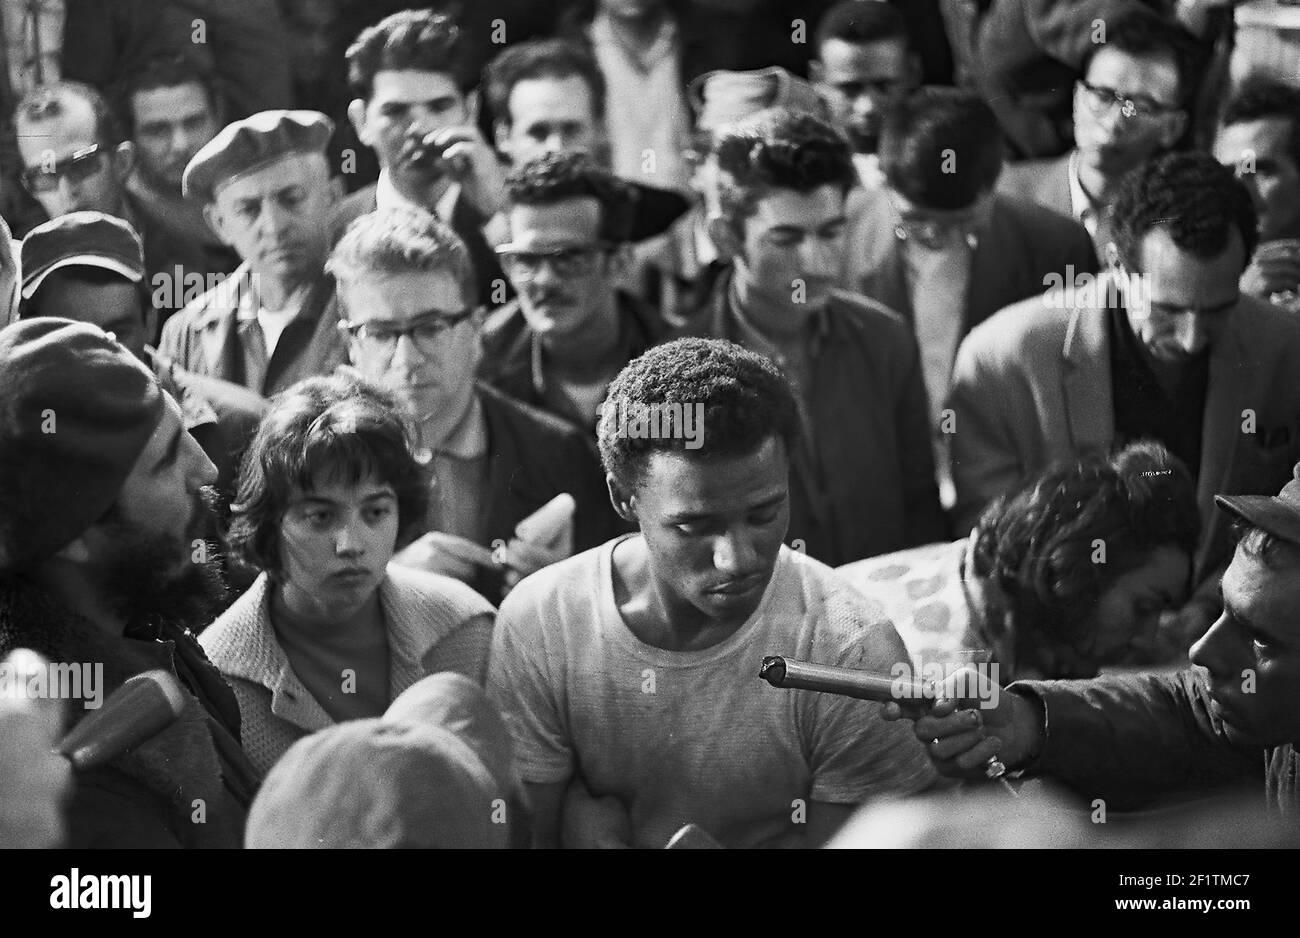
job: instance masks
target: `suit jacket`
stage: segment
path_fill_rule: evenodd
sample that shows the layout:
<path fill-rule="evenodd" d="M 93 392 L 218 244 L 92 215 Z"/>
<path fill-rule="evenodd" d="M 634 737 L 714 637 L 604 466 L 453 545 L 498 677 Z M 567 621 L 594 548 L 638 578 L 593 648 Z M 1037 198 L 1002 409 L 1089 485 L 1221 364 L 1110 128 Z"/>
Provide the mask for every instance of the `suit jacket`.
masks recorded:
<path fill-rule="evenodd" d="M 1049 775 L 1070 786 L 1087 799 L 1102 798 L 1112 810 L 1133 810 L 1161 796 L 1245 782 L 1263 785 L 1271 810 L 1293 815 L 1300 807 L 1300 793 L 1297 789 L 1297 755 L 1292 744 L 1265 750 L 1238 747 L 1225 737 L 1222 723 L 1210 706 L 1210 698 L 1203 675 L 1193 669 L 1169 675 L 1104 676 L 1088 681 L 1019 682 L 1012 687 L 1044 701 L 1049 718 L 1048 733 L 1038 759 L 1030 768 L 1033 773 Z"/>
<path fill-rule="evenodd" d="M 1095 273 L 1099 265 L 1085 228 L 1068 218 L 1063 218 L 1030 203 L 995 195 L 991 204 L 988 220 L 973 254 L 963 317 L 962 335 L 1007 305 L 1041 293 L 1046 288 L 1048 274 L 1068 275 L 1068 271 Z M 913 321 L 911 294 L 907 284 L 903 246 L 893 231 L 900 218 L 885 190 L 857 191 L 850 217 L 848 277 L 857 290 Z"/>
<path fill-rule="evenodd" d="M 953 410 L 952 463 L 957 494 L 956 519 L 960 531 L 970 530 L 984 506 L 997 496 L 1015 490 L 1055 462 L 1090 453 L 1109 455 L 1116 443 L 1105 288 L 1100 298 L 1084 296 L 1074 309 L 1058 294 L 1027 300 L 1000 312 L 970 333 L 958 351 L 948 406 Z M 1262 301 L 1243 295 L 1227 327 L 1211 350 L 1197 491 L 1203 529 L 1195 563 L 1195 582 L 1199 583 L 1229 556 L 1230 520 L 1213 506 L 1214 493 L 1275 495 L 1290 478 L 1300 452 L 1300 321 Z M 1242 432 L 1248 420 L 1254 432 Z"/>
<path fill-rule="evenodd" d="M 1069 179 L 1070 151 L 1058 157 L 1009 163 L 1005 166 L 997 184 L 997 191 L 1005 195 L 1027 200 L 1073 220 L 1074 214 Z"/>
<path fill-rule="evenodd" d="M 158 351 L 181 367 L 198 375 L 211 376 L 242 385 L 264 396 L 270 397 L 306 377 L 329 374 L 347 359 L 346 347 L 338 327 L 338 312 L 333 278 L 324 274 L 310 287 L 297 317 L 287 326 L 270 358 L 265 379 L 259 386 L 253 387 L 245 380 L 237 321 L 238 296 L 251 287 L 249 266 L 245 263 L 228 279 L 205 293 L 167 320 L 163 328 Z"/>
<path fill-rule="evenodd" d="M 817 326 L 808 409 L 813 423 L 811 452 L 801 444 L 791 456 L 789 538 L 803 541 L 807 554 L 833 566 L 948 538 L 948 525 L 939 501 L 928 424 L 928 411 L 917 345 L 905 321 L 866 297 L 834 292 Z M 718 282 L 710 304 L 686 333 L 736 340 L 730 301 L 731 269 Z"/>
<path fill-rule="evenodd" d="M 493 296 L 502 296 L 507 299 L 514 297 L 514 290 L 502 271 L 495 252 L 484 237 L 481 230 L 486 220 L 464 197 L 457 197 L 449 225 L 466 244 L 475 272 L 479 303 L 491 305 L 499 305 Z M 377 209 L 376 185 L 372 184 L 348 195 L 335 207 L 331 220 L 332 241 L 336 243 L 354 220 Z"/>

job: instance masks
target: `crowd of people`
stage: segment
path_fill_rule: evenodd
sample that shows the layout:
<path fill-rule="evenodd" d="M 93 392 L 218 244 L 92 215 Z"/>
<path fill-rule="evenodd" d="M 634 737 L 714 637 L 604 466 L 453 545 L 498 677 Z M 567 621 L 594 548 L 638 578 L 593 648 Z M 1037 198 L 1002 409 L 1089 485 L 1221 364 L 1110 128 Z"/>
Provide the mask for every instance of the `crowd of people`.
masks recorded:
<path fill-rule="evenodd" d="M 679 839 L 735 848 L 889 844 L 898 824 L 929 830 L 955 798 L 1049 791 L 988 810 L 1005 829 L 969 843 L 1046 843 L 1098 798 L 1126 812 L 1240 788 L 1219 826 L 1248 840 L 1300 811 L 1300 90 L 1233 45 L 1233 0 L 641 0 L 404 4 L 350 0 L 167 0 L 161 3 L 0 0 L 0 815 L 0 846 L 145 847 L 249 846 L 663 847 Z M 96 673 L 104 694 L 155 668 L 182 687 L 172 722 L 91 765 L 49 754 L 90 705 L 10 675 Z M 892 700 L 767 685 L 758 664 L 773 655 L 897 681 Z M 893 798 L 904 812 L 879 823 L 878 803 Z"/>

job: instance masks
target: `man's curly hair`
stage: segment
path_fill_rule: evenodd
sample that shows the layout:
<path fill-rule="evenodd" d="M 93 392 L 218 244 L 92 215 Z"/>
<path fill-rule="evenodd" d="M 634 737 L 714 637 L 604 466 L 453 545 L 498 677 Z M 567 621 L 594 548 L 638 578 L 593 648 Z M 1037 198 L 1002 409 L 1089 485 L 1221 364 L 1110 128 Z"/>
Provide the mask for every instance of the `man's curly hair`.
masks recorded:
<path fill-rule="evenodd" d="M 613 245 L 629 240 L 637 196 L 632 187 L 596 163 L 591 156 L 581 152 L 551 153 L 526 163 L 511 172 L 506 181 L 508 200 L 511 205 L 551 205 L 566 199 L 588 197 L 596 199 L 600 206 L 599 237 Z"/>
<path fill-rule="evenodd" d="M 1200 531 L 1194 484 L 1185 466 L 1162 445 L 1138 440 L 1108 460 L 1094 457 L 1053 466 L 1018 492 L 995 501 L 981 514 L 971 558 L 976 575 L 990 579 L 1004 596 L 1021 642 L 1083 648 L 1088 643 L 1091 618 L 1102 595 L 1121 577 L 1146 563 L 1155 549 L 1170 545 L 1194 556 Z M 1094 562 L 1098 543 L 1105 545 L 1105 563 Z"/>
<path fill-rule="evenodd" d="M 415 70 L 449 75 L 463 92 L 474 84 L 476 77 L 469 73 L 460 29 L 451 17 L 425 9 L 407 9 L 396 13 L 363 30 L 346 52 L 349 88 L 354 97 L 368 102 L 373 92 L 374 78 L 379 71 Z"/>
<path fill-rule="evenodd" d="M 816 117 L 783 108 L 771 108 L 736 123 L 721 135 L 714 148 L 720 172 L 719 185 L 720 208 L 724 219 L 739 235 L 744 222 L 754 211 L 758 200 L 774 189 L 789 189 L 804 195 L 829 184 L 848 192 L 857 179 L 849 144 L 826 122 Z"/>
<path fill-rule="evenodd" d="M 629 363 L 612 382 L 598 422 L 598 443 L 603 467 L 629 492 L 641 483 L 649 458 L 653 452 L 676 452 L 701 460 L 749 455 L 774 435 L 785 442 L 787 452 L 792 452 L 800 433 L 797 406 L 790 384 L 772 361 L 724 339 L 684 338 L 655 347 Z M 688 448 L 682 433 L 666 433 L 658 438 L 635 438 L 621 434 L 619 416 L 645 405 L 703 406 L 702 440 L 699 448 Z"/>
<path fill-rule="evenodd" d="M 1113 236 L 1121 258 L 1131 271 L 1140 271 L 1139 250 L 1143 238 L 1157 227 L 1165 229 L 1179 248 L 1203 259 L 1214 258 L 1227 248 L 1234 226 L 1241 235 L 1248 259 L 1257 244 L 1257 216 L 1248 190 L 1231 169 L 1204 153 L 1170 153 L 1139 166 L 1122 180 L 1112 208 Z"/>

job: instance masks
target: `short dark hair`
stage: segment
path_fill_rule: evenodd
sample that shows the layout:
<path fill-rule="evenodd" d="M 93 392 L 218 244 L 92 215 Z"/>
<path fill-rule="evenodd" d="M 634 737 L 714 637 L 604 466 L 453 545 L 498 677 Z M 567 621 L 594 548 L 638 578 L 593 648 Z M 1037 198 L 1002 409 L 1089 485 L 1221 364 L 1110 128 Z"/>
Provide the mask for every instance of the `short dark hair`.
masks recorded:
<path fill-rule="evenodd" d="M 38 86 L 25 94 L 18 103 L 15 114 L 31 121 L 57 120 L 64 112 L 63 98 L 67 96 L 78 97 L 90 104 L 94 116 L 96 141 L 104 146 L 115 147 L 125 140 L 120 121 L 107 97 L 95 87 L 78 81 L 63 80 Z"/>
<path fill-rule="evenodd" d="M 544 78 L 561 79 L 575 77 L 582 79 L 591 90 L 592 103 L 596 120 L 603 120 L 607 90 L 605 80 L 596 61 L 587 48 L 574 40 L 561 38 L 527 40 L 507 47 L 488 64 L 484 71 L 483 92 L 492 118 L 510 125 L 509 97 L 516 85 L 525 80 Z"/>
<path fill-rule="evenodd" d="M 974 573 L 990 579 L 1004 597 L 1015 624 L 1036 634 L 1021 636 L 1031 641 L 1077 647 L 1087 642 L 1086 625 L 1099 599 L 1119 578 L 1144 564 L 1155 549 L 1169 545 L 1194 556 L 1199 536 L 1199 519 L 1194 485 L 1186 467 L 1159 444 L 1139 440 L 1108 460 L 1094 457 L 1056 465 L 1012 495 L 1001 497 L 984 510 L 977 527 L 972 557 Z M 1105 563 L 1093 562 L 1098 543 L 1105 546 Z"/>
<path fill-rule="evenodd" d="M 1178 78 L 1178 102 L 1180 107 L 1189 107 L 1195 99 L 1205 56 L 1196 38 L 1177 22 L 1148 9 L 1134 8 L 1104 23 L 1104 42 L 1090 43 L 1081 62 L 1080 76 L 1086 76 L 1092 61 L 1099 52 L 1108 48 L 1116 49 L 1135 58 L 1172 58 Z"/>
<path fill-rule="evenodd" d="M 805 195 L 823 186 L 834 185 L 846 193 L 856 183 L 857 175 L 849 145 L 828 123 L 816 117 L 783 108 L 771 108 L 738 122 L 725 131 L 717 141 L 714 149 L 720 174 L 718 184 L 720 208 L 724 219 L 736 232 L 754 211 L 757 201 L 772 189 L 790 189 Z"/>
<path fill-rule="evenodd" d="M 152 57 L 144 62 L 127 76 L 122 85 L 121 110 L 133 135 L 135 130 L 135 119 L 133 99 L 136 94 L 161 88 L 170 88 L 190 84 L 199 84 L 207 99 L 214 121 L 221 121 L 222 108 L 215 75 L 192 56 L 181 54 Z"/>
<path fill-rule="evenodd" d="M 1257 215 L 1248 190 L 1236 177 L 1232 168 L 1224 166 L 1207 153 L 1175 152 L 1155 158 L 1132 170 L 1122 180 L 1111 209 L 1112 233 L 1121 258 L 1131 270 L 1139 271 L 1138 252 L 1142 239 L 1157 226 L 1166 230 L 1179 248 L 1205 259 L 1216 257 L 1227 247 L 1234 227 L 1240 232 L 1248 259 L 1258 242 Z"/>
<path fill-rule="evenodd" d="M 889 111 L 883 120 L 878 150 L 881 170 L 892 189 L 910 201 L 926 208 L 945 210 L 964 209 L 995 185 L 1003 167 L 1004 147 L 997 119 L 989 105 L 974 91 L 941 87 L 921 87 Z"/>
<path fill-rule="evenodd" d="M 819 21 L 815 33 L 815 48 L 819 55 L 822 46 L 829 40 L 835 39 L 854 44 L 859 44 L 889 40 L 899 40 L 910 48 L 910 37 L 905 19 L 895 7 L 888 3 L 857 0 L 844 0 L 828 10 Z"/>
<path fill-rule="evenodd" d="M 1293 162 L 1300 168 L 1300 89 L 1276 82 L 1256 79 L 1242 85 L 1228 102 L 1221 121 L 1221 127 L 1273 118 L 1286 120 L 1289 124 L 1287 151 Z"/>
<path fill-rule="evenodd" d="M 508 201 L 512 205 L 550 205 L 566 199 L 588 197 L 596 199 L 600 206 L 599 237 L 613 244 L 625 243 L 629 238 L 636 196 L 631 186 L 597 164 L 589 154 L 573 152 L 548 154 L 517 167 L 507 178 Z"/>
<path fill-rule="evenodd" d="M 337 375 L 304 379 L 275 397 L 254 435 L 241 464 L 228 539 L 232 552 L 245 562 L 276 577 L 282 575 L 279 528 L 295 491 L 311 491 L 318 482 L 333 478 L 355 485 L 369 474 L 394 488 L 398 505 L 399 531 L 397 545 L 401 547 L 427 528 L 430 476 L 414 457 L 411 433 L 389 394 L 358 377 Z"/>
<path fill-rule="evenodd" d="M 793 452 L 799 436 L 799 420 L 794 394 L 789 383 L 772 361 L 724 339 L 683 338 L 653 348 L 626 365 L 610 385 L 598 422 L 598 442 L 602 465 L 625 490 L 634 490 L 641 481 L 652 452 L 677 452 L 701 460 L 751 454 L 772 436 L 783 440 L 788 454 Z M 689 448 L 681 433 L 665 433 L 653 438 L 636 438 L 620 432 L 619 416 L 649 405 L 677 405 L 703 408 L 702 437 L 699 448 Z"/>
<path fill-rule="evenodd" d="M 372 95 L 374 78 L 378 72 L 388 70 L 416 70 L 449 75 L 463 92 L 472 85 L 474 78 L 468 72 L 465 48 L 459 28 L 451 17 L 425 9 L 410 9 L 400 11 L 363 30 L 346 52 L 349 88 L 354 97 L 368 101 Z"/>

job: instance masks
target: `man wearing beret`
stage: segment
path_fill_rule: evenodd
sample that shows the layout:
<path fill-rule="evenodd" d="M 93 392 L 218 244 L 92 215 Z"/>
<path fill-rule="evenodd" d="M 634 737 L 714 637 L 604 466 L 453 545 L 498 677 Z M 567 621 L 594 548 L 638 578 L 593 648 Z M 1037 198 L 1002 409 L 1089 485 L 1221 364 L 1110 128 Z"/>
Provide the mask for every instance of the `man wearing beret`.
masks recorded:
<path fill-rule="evenodd" d="M 1016 682 L 1009 687 L 994 708 L 980 709 L 978 723 L 969 711 L 944 702 L 914 724 L 914 733 L 925 742 L 936 767 L 947 776 L 979 776 L 992 756 L 1010 769 L 1054 777 L 1089 800 L 1101 798 L 1111 810 L 1130 810 L 1177 791 L 1245 782 L 1265 789 L 1265 809 L 1294 817 L 1300 810 L 1300 709 L 1295 704 L 1300 695 L 1300 467 L 1277 496 L 1216 495 L 1217 507 L 1237 525 L 1238 543 L 1221 583 L 1224 611 L 1189 651 L 1193 668 L 1174 674 L 1102 677 L 1084 681 Z M 901 715 L 887 708 L 887 719 Z"/>
<path fill-rule="evenodd" d="M 262 396 L 220 378 L 192 374 L 160 355 L 146 344 L 153 331 L 155 314 L 143 283 L 145 270 L 142 243 L 133 229 L 122 219 L 96 212 L 75 212 L 38 226 L 22 242 L 23 273 L 21 319 L 49 316 L 87 322 L 109 332 L 150 369 L 181 408 L 186 427 L 218 468 L 218 488 L 227 495 L 231 492 L 240 457 L 266 406 Z"/>
<path fill-rule="evenodd" d="M 180 408 L 136 357 L 96 326 L 52 318 L 21 321 L 0 331 L 0 657 L 17 647 L 28 647 L 54 662 L 97 673 L 98 689 L 106 696 L 130 677 L 157 667 L 174 674 L 186 691 L 178 721 L 100 768 L 77 772 L 68 814 L 68 847 L 238 847 L 255 776 L 239 744 L 238 706 L 231 691 L 204 656 L 188 627 L 205 625 L 221 588 L 201 541 L 215 469 L 184 425 Z M 93 701 L 87 698 L 62 700 L 70 722 L 80 721 Z"/>
<path fill-rule="evenodd" d="M 325 153 L 333 128 L 331 120 L 316 111 L 264 111 L 227 126 L 195 155 L 183 175 L 184 197 L 202 202 L 209 225 L 244 261 L 238 269 L 165 322 L 159 347 L 163 355 L 193 373 L 221 378 L 269 397 L 305 377 L 329 373 L 344 360 L 333 281 L 323 270 L 329 243 L 329 219 L 336 195 Z"/>

